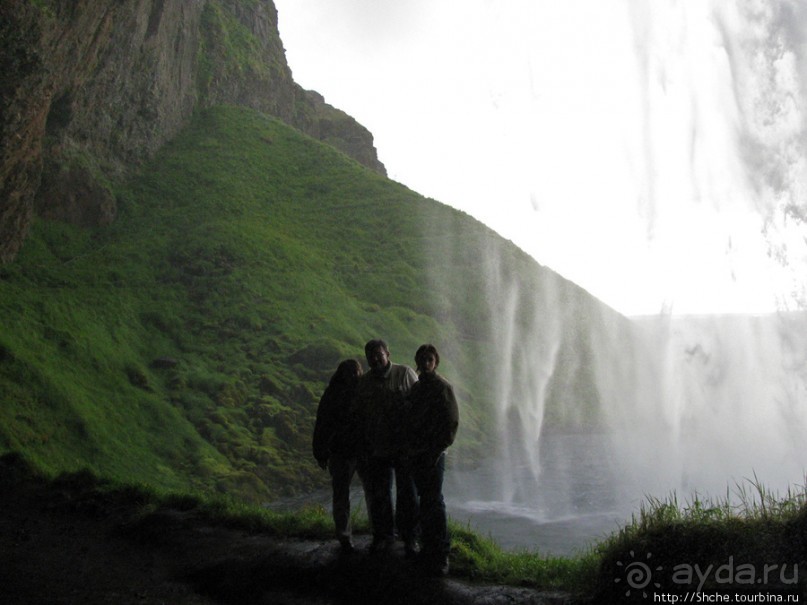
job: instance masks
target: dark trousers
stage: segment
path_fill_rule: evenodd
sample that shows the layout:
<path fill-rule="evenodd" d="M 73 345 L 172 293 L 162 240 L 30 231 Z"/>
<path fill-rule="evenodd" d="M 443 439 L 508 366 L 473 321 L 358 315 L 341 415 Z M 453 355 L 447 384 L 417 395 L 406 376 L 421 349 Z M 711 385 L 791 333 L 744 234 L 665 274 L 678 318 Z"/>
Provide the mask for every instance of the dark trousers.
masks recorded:
<path fill-rule="evenodd" d="M 331 477 L 332 489 L 332 512 L 337 539 L 349 539 L 351 535 L 351 520 L 350 487 L 354 474 L 358 474 L 360 481 L 364 487 L 365 501 L 369 510 L 369 500 L 366 485 L 366 464 L 355 457 L 345 457 L 333 455 L 329 459 L 328 466 Z"/>
<path fill-rule="evenodd" d="M 425 557 L 441 557 L 448 556 L 450 549 L 450 540 L 448 534 L 446 508 L 442 490 L 445 467 L 445 452 L 442 452 L 436 460 L 433 454 L 420 455 L 412 458 L 411 472 L 417 491 L 420 508 L 420 520 L 422 552 Z"/>
<path fill-rule="evenodd" d="M 393 539 L 396 526 L 400 538 L 408 542 L 415 539 L 417 532 L 418 504 L 417 496 L 409 465 L 405 460 L 389 457 L 372 456 L 369 461 L 368 475 L 370 486 L 370 513 L 374 540 Z M 395 506 L 393 511 L 392 496 L 393 474 L 395 479 L 396 493 Z"/>

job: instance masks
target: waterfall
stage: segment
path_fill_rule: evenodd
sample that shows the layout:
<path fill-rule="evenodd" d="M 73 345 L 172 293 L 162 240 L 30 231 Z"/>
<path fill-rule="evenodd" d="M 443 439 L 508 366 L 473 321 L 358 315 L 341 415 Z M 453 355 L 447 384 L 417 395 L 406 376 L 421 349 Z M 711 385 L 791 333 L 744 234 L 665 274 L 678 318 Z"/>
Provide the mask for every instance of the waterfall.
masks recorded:
<path fill-rule="evenodd" d="M 450 493 L 465 513 L 507 546 L 537 545 L 545 551 L 563 554 L 612 532 L 629 518 L 649 496 L 663 499 L 674 493 L 679 502 L 727 497 L 734 502 L 757 495 L 755 485 L 781 495 L 804 484 L 807 462 L 807 314 L 802 311 L 764 315 L 660 316 L 627 320 L 568 283 L 544 274 L 537 288 L 524 293 L 523 286 L 494 261 L 486 261 L 491 293 L 491 359 L 503 360 L 492 373 L 496 426 L 490 467 L 460 475 Z"/>
<path fill-rule="evenodd" d="M 524 488 L 528 489 L 538 481 L 541 466 L 540 461 L 539 440 L 543 425 L 548 387 L 557 362 L 562 324 L 557 314 L 540 315 L 538 309 L 558 309 L 558 301 L 552 297 L 551 287 L 542 293 L 524 289 L 522 281 L 502 267 L 498 250 L 493 246 L 485 257 L 485 272 L 489 295 L 490 315 L 493 319 L 490 331 L 490 338 L 496 359 L 503 360 L 496 365 L 492 377 L 497 426 L 496 439 L 497 448 L 496 459 L 503 468 L 525 470 L 532 480 L 527 486 L 510 472 L 498 473 L 501 481 L 497 489 L 500 500 L 507 502 L 527 498 Z"/>
<path fill-rule="evenodd" d="M 750 480 L 782 492 L 792 485 L 802 485 L 807 467 L 807 451 L 802 437 L 807 426 L 807 389 L 805 359 L 807 352 L 807 317 L 803 312 L 757 316 L 714 316 L 647 318 L 636 321 L 635 337 L 644 341 L 644 349 L 653 352 L 643 366 L 655 365 L 655 369 L 639 379 L 639 397 L 628 406 L 613 406 L 610 425 L 614 428 L 629 425 L 633 427 L 614 449 L 623 464 L 649 493 L 662 494 L 674 490 L 683 496 L 695 492 L 719 497 Z M 636 460 L 653 460 L 648 469 L 630 462 Z"/>
<path fill-rule="evenodd" d="M 540 220 L 536 241 L 556 229 L 583 242 L 589 233 L 575 234 L 590 208 L 576 202 L 600 195 L 604 207 L 592 212 L 605 215 L 610 203 L 616 216 L 626 216 L 626 207 L 643 227 L 653 283 L 671 294 L 660 315 L 628 319 L 590 302 L 570 285 L 546 275 L 527 290 L 518 278 L 503 272 L 495 250 L 488 250 L 485 263 L 493 357 L 505 361 L 494 371 L 497 445 L 494 466 L 477 493 L 497 502 L 488 511 L 532 509 L 537 519 L 550 521 L 600 510 L 626 515 L 648 495 L 662 498 L 673 492 L 682 500 L 698 495 L 720 498 L 751 481 L 780 492 L 804 483 L 807 458 L 807 319 L 805 290 L 807 197 L 807 6 L 796 1 L 687 3 L 658 0 L 615 3 L 633 39 L 630 54 L 621 46 L 615 73 L 634 75 L 619 93 L 632 114 L 613 116 L 619 127 L 603 130 L 612 139 L 580 138 L 571 155 L 544 136 L 553 115 L 518 121 L 519 137 L 532 137 L 517 165 L 526 172 L 521 178 Z M 708 296 L 731 311 L 742 307 L 744 295 L 769 312 L 678 314 L 681 288 Z M 546 109 L 541 98 L 553 96 L 552 86 L 543 89 L 539 58 L 528 59 L 532 98 L 523 101 L 535 115 Z M 597 236 L 594 250 L 582 246 L 575 252 L 601 263 L 620 242 Z M 624 159 L 621 186 L 610 192 L 598 161 L 616 170 L 612 155 Z M 530 19 L 541 20 L 540 10 L 532 6 L 514 32 L 529 35 Z M 562 171 L 577 174 L 559 186 L 550 186 Z M 527 37 L 511 43 L 530 56 Z M 507 21 L 506 9 L 491 6 L 499 22 Z M 564 157 L 571 166 L 552 170 Z M 591 4 L 571 3 L 570 12 Z"/>
<path fill-rule="evenodd" d="M 807 11 L 803 3 L 784 0 L 775 2 L 627 3 L 636 43 L 641 105 L 641 159 L 636 162 L 641 204 L 651 242 L 670 245 L 673 255 L 686 256 L 691 239 L 693 259 L 676 272 L 675 257 L 666 265 L 674 282 L 698 278 L 686 269 L 699 263 L 716 265 L 715 281 L 726 290 L 745 282 L 745 292 L 769 294 L 769 309 L 780 308 L 778 313 L 739 316 L 659 317 L 638 322 L 635 333 L 654 368 L 643 366 L 653 381 L 637 377 L 632 405 L 611 407 L 613 424 L 625 426 L 629 414 L 642 421 L 627 444 L 645 443 L 637 452 L 629 445 L 623 449 L 667 468 L 658 478 L 659 489 L 713 490 L 756 474 L 759 480 L 779 488 L 803 482 L 807 456 L 800 437 L 807 423 L 803 361 L 807 345 L 804 332 L 805 210 L 807 206 L 807 65 L 804 61 Z M 697 241 L 717 243 L 714 257 L 698 256 L 709 249 Z"/>

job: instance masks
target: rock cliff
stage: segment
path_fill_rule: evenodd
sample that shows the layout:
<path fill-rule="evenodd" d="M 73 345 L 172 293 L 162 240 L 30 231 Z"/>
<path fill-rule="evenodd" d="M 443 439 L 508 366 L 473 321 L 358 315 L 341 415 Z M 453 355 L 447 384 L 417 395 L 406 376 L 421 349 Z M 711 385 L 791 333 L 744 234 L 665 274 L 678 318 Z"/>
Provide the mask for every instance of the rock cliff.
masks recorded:
<path fill-rule="evenodd" d="M 277 12 L 272 0 L 38 0 L 5 0 L 0 7 L 0 159 L 0 263 L 12 260 L 21 247 L 33 216 L 39 215 L 87 226 L 105 225 L 115 219 L 116 205 L 110 182 L 149 157 L 179 132 L 196 109 L 219 104 L 245 105 L 275 116 L 315 138 L 325 141 L 377 172 L 386 173 L 378 159 L 371 134 L 348 115 L 328 105 L 319 94 L 301 89 L 293 80 L 278 31 Z"/>

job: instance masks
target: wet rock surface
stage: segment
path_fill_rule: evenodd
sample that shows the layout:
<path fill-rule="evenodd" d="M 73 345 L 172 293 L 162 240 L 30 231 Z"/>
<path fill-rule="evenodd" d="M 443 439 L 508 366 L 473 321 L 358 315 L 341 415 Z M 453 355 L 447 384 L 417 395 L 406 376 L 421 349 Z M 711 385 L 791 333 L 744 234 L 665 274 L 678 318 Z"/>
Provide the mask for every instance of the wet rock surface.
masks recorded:
<path fill-rule="evenodd" d="M 0 467 L 0 601 L 6 605 L 71 603 L 268 604 L 406 603 L 499 605 L 504 603 L 553 604 L 572 603 L 568 595 L 516 587 L 476 585 L 450 577 L 440 579 L 422 574 L 416 564 L 406 559 L 400 544 L 384 555 L 367 554 L 368 537 L 358 536 L 355 553 L 343 555 L 335 541 L 284 539 L 216 525 L 201 518 L 194 510 L 163 509 L 145 514 L 136 494 L 98 492 L 92 480 L 48 483 L 11 469 L 5 461 Z"/>

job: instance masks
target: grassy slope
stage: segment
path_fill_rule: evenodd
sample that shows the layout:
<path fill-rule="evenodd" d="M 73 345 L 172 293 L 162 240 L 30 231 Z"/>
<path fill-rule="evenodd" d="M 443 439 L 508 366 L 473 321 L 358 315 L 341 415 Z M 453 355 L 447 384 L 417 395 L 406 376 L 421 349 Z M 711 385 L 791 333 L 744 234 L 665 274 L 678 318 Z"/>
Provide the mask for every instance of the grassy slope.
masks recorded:
<path fill-rule="evenodd" d="M 120 217 L 112 227 L 90 233 L 57 223 L 38 222 L 18 261 L 1 270 L 0 299 L 3 327 L 0 337 L 0 446 L 23 453 L 43 469 L 60 472 L 86 466 L 107 477 L 145 481 L 169 488 L 190 487 L 226 491 L 257 499 L 322 483 L 322 474 L 310 463 L 309 442 L 316 404 L 329 375 L 342 357 L 361 356 L 364 341 L 378 335 L 390 341 L 394 361 L 408 363 L 420 342 L 446 343 L 444 372 L 456 383 L 465 404 L 458 459 L 472 458 L 482 443 L 489 413 L 484 386 L 472 371 L 485 343 L 488 312 L 477 253 L 497 237 L 478 222 L 377 175 L 335 151 L 260 113 L 223 106 L 204 113 L 132 181 L 119 187 Z M 537 267 L 513 246 L 503 245 L 514 270 Z M 175 368 L 153 368 L 151 362 L 166 356 L 179 361 Z"/>

